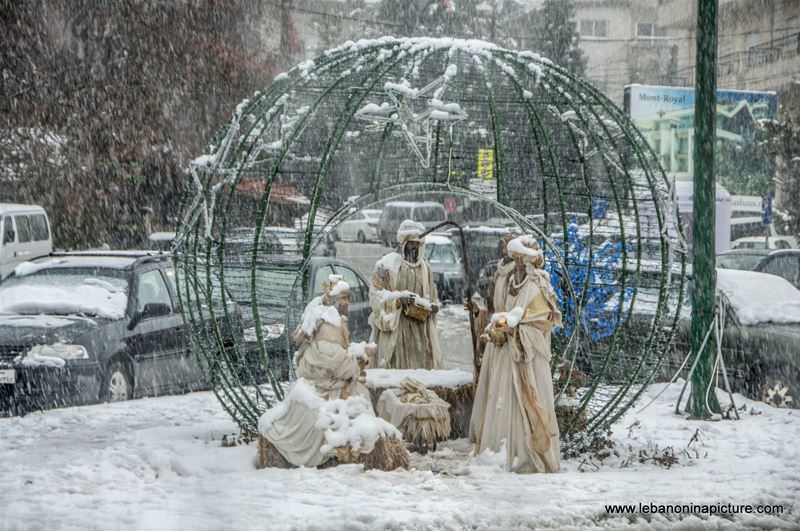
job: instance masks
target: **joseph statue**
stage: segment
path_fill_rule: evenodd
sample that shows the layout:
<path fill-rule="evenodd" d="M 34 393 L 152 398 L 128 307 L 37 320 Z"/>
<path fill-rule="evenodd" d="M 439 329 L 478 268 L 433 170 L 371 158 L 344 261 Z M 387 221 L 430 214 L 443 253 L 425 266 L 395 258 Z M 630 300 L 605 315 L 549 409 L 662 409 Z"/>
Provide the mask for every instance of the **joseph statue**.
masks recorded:
<path fill-rule="evenodd" d="M 550 367 L 551 353 L 551 330 L 562 325 L 562 319 L 548 275 L 543 269 L 544 259 L 535 238 L 524 236 L 510 240 L 507 246 L 508 253 L 513 259 L 514 268 L 502 281 L 497 283 L 494 295 L 495 313 L 486 329 L 488 339 L 475 397 L 470 424 L 470 439 L 474 441 L 476 455 L 487 449 L 505 453 L 506 469 L 521 473 L 558 471 L 560 464 L 559 430 L 555 413 L 553 385 Z"/>

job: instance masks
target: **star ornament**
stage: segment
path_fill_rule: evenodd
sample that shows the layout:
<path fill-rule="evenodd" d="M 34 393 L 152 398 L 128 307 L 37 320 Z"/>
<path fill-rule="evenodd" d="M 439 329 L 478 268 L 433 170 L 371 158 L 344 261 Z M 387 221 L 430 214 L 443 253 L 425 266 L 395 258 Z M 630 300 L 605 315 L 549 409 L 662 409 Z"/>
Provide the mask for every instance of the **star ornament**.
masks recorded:
<path fill-rule="evenodd" d="M 448 81 L 455 73 L 455 68 L 452 64 L 444 75 L 421 89 L 412 88 L 407 81 L 400 83 L 386 82 L 383 87 L 389 101 L 378 105 L 374 103 L 367 104 L 355 113 L 355 117 L 382 126 L 394 124 L 393 134 L 401 136 L 405 138 L 425 169 L 429 168 L 432 148 L 432 134 L 435 127 L 434 122 L 452 124 L 467 118 L 467 114 L 460 107 L 458 103 L 445 103 L 440 99 Z M 427 106 L 419 112 L 415 112 L 415 104 L 420 100 L 427 100 Z"/>

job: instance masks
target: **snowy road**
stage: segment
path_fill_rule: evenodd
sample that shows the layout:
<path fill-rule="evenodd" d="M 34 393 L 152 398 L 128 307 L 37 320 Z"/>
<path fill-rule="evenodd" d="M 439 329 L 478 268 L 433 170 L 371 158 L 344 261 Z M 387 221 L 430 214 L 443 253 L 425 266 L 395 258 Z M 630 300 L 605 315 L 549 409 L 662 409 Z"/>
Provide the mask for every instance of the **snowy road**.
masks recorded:
<path fill-rule="evenodd" d="M 621 529 L 643 521 L 606 516 L 604 503 L 707 503 L 784 504 L 782 517 L 750 515 L 735 518 L 683 519 L 684 528 L 742 529 L 752 527 L 798 529 L 800 516 L 796 493 L 800 491 L 800 420 L 796 411 L 774 409 L 739 398 L 749 409 L 738 422 L 689 422 L 671 413 L 671 404 L 680 388 L 676 384 L 642 414 L 631 412 L 620 422 L 614 434 L 621 456 L 608 458 L 597 467 L 580 459 L 565 461 L 560 474 L 523 476 L 501 472 L 490 455 L 470 460 L 466 441 L 457 441 L 430 458 L 415 458 L 416 470 L 393 472 L 364 472 L 356 465 L 321 471 L 305 469 L 293 470 L 255 469 L 256 445 L 222 448 L 220 437 L 235 430 L 210 392 L 50 411 L 21 418 L 0 419 L 0 529 L 283 529 L 552 528 L 596 526 Z M 681 462 L 669 469 L 635 460 L 621 467 L 626 458 L 650 446 L 648 440 L 662 448 L 673 446 Z M 689 446 L 700 454 L 690 460 L 682 451 L 699 428 L 701 440 Z M 676 522 L 664 516 L 653 516 L 651 529 L 668 528 Z M 647 393 L 652 397 L 662 386 L 658 383 Z"/>

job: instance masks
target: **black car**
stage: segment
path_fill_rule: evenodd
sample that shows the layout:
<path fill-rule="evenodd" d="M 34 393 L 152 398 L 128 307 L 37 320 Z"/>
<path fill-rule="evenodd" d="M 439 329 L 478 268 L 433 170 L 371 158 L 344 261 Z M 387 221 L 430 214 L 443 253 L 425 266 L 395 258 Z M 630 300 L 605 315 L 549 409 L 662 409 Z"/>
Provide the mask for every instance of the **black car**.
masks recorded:
<path fill-rule="evenodd" d="M 785 249 L 779 250 L 757 249 L 735 249 L 717 255 L 716 263 L 718 268 L 745 270 L 767 273 L 779 276 L 787 280 L 800 290 L 800 249 Z"/>
<path fill-rule="evenodd" d="M 732 390 L 753 399 L 763 400 L 777 406 L 788 407 L 800 407 L 800 307 L 800 292 L 785 280 L 776 276 L 755 272 L 717 269 L 717 292 L 725 312 L 725 325 L 722 337 L 722 353 Z M 625 334 L 626 342 L 618 346 L 616 367 L 606 373 L 606 382 L 617 383 L 623 381 L 638 361 L 644 340 L 648 336 L 658 299 L 659 282 L 654 277 L 648 285 L 643 275 L 632 311 L 625 317 L 630 330 Z M 661 379 L 668 380 L 674 375 L 691 349 L 691 283 L 688 284 L 673 344 L 660 369 Z M 579 368 L 591 374 L 601 365 L 609 347 L 608 339 L 587 343 Z M 673 316 L 678 300 L 670 296 L 668 315 Z M 689 363 L 680 376 L 687 377 Z"/>
<path fill-rule="evenodd" d="M 368 281 L 348 263 L 332 258 L 318 256 L 310 257 L 307 268 L 303 269 L 303 258 L 298 256 L 277 255 L 259 257 L 256 268 L 256 299 L 262 336 L 273 370 L 279 379 L 288 379 L 291 369 L 291 355 L 295 350 L 289 339 L 289 333 L 297 327 L 304 308 L 310 299 L 322 294 L 324 282 L 333 274 L 342 275 L 351 288 L 348 323 L 351 341 L 368 341 L 371 331 L 368 319 L 371 312 Z M 253 367 L 260 367 L 259 356 L 260 352 L 253 308 L 252 275 L 251 262 L 246 258 L 240 261 L 232 260 L 225 265 L 224 284 L 236 301 L 242 313 L 243 319 L 245 347 L 249 352 Z"/>
<path fill-rule="evenodd" d="M 121 400 L 206 388 L 204 376 L 191 350 L 176 294 L 174 269 L 169 255 L 144 252 L 80 252 L 57 254 L 23 264 L 0 287 L 0 412 L 16 414 L 51 407 Z M 228 298 L 232 314 L 237 315 L 236 307 Z"/>
<path fill-rule="evenodd" d="M 470 275 L 473 288 L 481 293 L 484 293 L 495 271 L 497 263 L 500 258 L 500 239 L 509 233 L 516 234 L 520 233 L 520 229 L 516 227 L 466 226 L 463 228 L 467 249 L 467 255 L 469 262 Z M 457 247 L 459 257 L 462 256 L 460 233 L 457 228 L 447 230 L 448 234 Z"/>
<path fill-rule="evenodd" d="M 434 282 L 437 288 L 439 300 L 456 302 L 460 304 L 464 297 L 465 285 L 463 264 L 458 248 L 448 235 L 436 234 L 430 234 L 425 238 L 424 249 L 424 256 L 430 266 Z"/>

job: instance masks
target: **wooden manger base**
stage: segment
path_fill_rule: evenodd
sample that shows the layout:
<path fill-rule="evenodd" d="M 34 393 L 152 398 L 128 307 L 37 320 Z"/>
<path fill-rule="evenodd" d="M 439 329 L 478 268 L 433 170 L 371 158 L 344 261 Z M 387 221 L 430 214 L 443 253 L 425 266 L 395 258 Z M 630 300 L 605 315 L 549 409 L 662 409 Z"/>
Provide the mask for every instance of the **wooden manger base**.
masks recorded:
<path fill-rule="evenodd" d="M 409 375 L 421 381 L 429 389 L 450 405 L 449 409 L 451 425 L 449 439 L 456 439 L 468 437 L 469 433 L 469 423 L 472 411 L 474 396 L 472 381 L 472 375 L 463 371 L 451 370 L 436 370 L 432 371 L 418 370 L 371 369 L 367 371 L 367 386 L 373 406 L 376 409 L 381 394 L 387 389 L 400 387 L 404 376 Z M 442 381 L 449 381 L 450 385 L 436 385 Z M 459 381 L 464 383 L 452 384 Z"/>
<path fill-rule="evenodd" d="M 409 458 L 407 449 L 404 441 L 390 437 L 381 437 L 377 441 L 373 450 L 367 454 L 358 454 L 355 458 L 348 452 L 341 452 L 343 461 L 336 457 L 332 457 L 317 467 L 321 469 L 334 467 L 340 464 L 363 464 L 365 470 L 375 469 L 385 471 L 389 471 L 401 468 L 409 469 Z M 297 467 L 288 462 L 272 444 L 264 436 L 258 435 L 258 459 L 257 468 L 280 468 L 289 469 Z"/>

